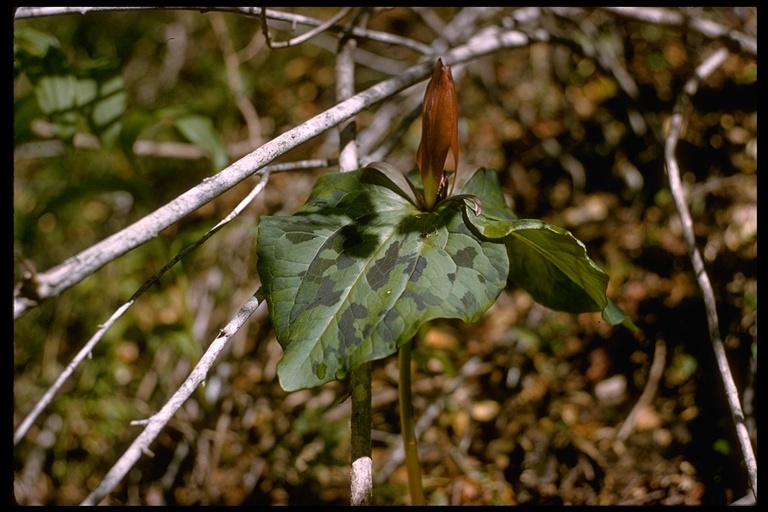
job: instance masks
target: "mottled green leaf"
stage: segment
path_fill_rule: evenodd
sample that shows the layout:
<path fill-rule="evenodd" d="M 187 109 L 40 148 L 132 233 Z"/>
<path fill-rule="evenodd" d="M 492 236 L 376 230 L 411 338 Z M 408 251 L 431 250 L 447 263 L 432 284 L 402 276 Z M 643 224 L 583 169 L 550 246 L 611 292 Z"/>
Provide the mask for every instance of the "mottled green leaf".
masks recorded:
<path fill-rule="evenodd" d="M 386 178 L 386 171 L 364 169 L 349 173 L 328 174 L 320 178 L 306 204 L 290 217 L 262 217 L 258 234 L 258 269 L 276 335 L 285 352 L 277 368 L 282 388 L 289 390 L 311 387 L 342 377 L 362 363 L 391 355 L 404 343 L 410 340 L 423 323 L 434 318 L 457 318 L 469 322 L 477 320 L 495 300 L 505 285 L 509 263 L 504 243 L 478 237 L 467 223 L 462 201 L 445 201 L 429 213 L 422 212 L 412 203 L 409 192 Z"/>
<path fill-rule="evenodd" d="M 495 170 L 481 169 L 456 186 L 456 195 L 438 204 L 431 213 L 418 210 L 418 190 L 387 163 L 352 172 L 325 175 L 320 179 L 307 202 L 293 217 L 263 217 L 259 226 L 258 269 L 276 335 L 285 352 L 277 368 L 281 384 L 286 391 L 310 387 L 341 378 L 362 363 L 391 355 L 414 335 L 423 322 L 436 318 L 458 318 L 469 322 L 477 320 L 495 300 L 508 278 L 529 293 L 539 302 L 551 308 L 574 313 L 600 311 L 611 324 L 622 323 L 632 329 L 631 319 L 604 295 L 609 277 L 590 259 L 583 244 L 564 229 L 536 220 L 518 219 L 505 203 Z"/>
<path fill-rule="evenodd" d="M 564 229 L 539 221 L 512 221 L 516 224 L 505 239 L 510 259 L 509 279 L 530 293 L 537 302 L 553 309 L 574 313 L 602 311 L 607 306 L 606 290 L 609 278 L 587 255 L 586 249 L 581 242 Z"/>
<path fill-rule="evenodd" d="M 485 220 L 491 224 L 497 220 L 512 220 L 518 218 L 507 205 L 501 189 L 496 171 L 486 168 L 480 168 L 470 176 L 468 180 L 457 183 L 455 194 L 467 196 L 473 196 L 480 201 L 482 216 L 478 220 L 475 215 L 472 220 L 473 225 Z M 468 205 L 474 209 L 473 205 Z"/>
<path fill-rule="evenodd" d="M 401 171 L 392 165 L 385 162 L 373 162 L 367 165 L 368 171 L 364 174 L 363 179 L 373 183 L 375 182 L 391 189 L 410 201 L 414 206 L 418 206 L 420 202 L 418 198 L 419 194 L 411 182 L 405 176 Z"/>
<path fill-rule="evenodd" d="M 565 229 L 538 220 L 518 219 L 506 205 L 495 172 L 487 169 L 479 169 L 461 192 L 480 197 L 481 215 L 475 215 L 468 209 L 466 214 L 469 220 L 483 236 L 494 239 L 503 239 L 507 247 L 510 262 L 509 279 L 518 286 L 529 292 L 537 302 L 553 309 L 574 313 L 602 311 L 604 319 L 612 324 L 625 323 L 627 318 L 615 304 L 609 302 L 605 294 L 609 277 L 589 257 L 583 244 Z"/>

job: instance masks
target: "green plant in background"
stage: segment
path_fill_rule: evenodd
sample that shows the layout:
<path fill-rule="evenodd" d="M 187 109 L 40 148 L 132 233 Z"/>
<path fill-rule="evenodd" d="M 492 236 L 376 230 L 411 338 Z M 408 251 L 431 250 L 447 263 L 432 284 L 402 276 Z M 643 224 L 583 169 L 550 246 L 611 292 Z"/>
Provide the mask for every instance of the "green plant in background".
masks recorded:
<path fill-rule="evenodd" d="M 495 170 L 480 168 L 467 179 L 455 179 L 450 191 L 445 165 L 449 150 L 458 165 L 458 103 L 450 68 L 438 60 L 422 106 L 422 140 L 416 155 L 422 186 L 418 187 L 394 166 L 379 162 L 353 172 L 321 176 L 306 203 L 291 217 L 262 216 L 258 229 L 258 269 L 273 326 L 284 353 L 277 367 L 281 386 L 288 391 L 314 387 L 345 376 L 364 363 L 400 352 L 401 415 L 412 502 L 423 502 L 416 456 L 410 400 L 410 343 L 423 324 L 436 318 L 455 318 L 474 323 L 493 304 L 509 280 L 530 292 L 537 301 L 554 309 L 576 313 L 601 311 L 607 322 L 632 326 L 630 319 L 605 297 L 608 276 L 590 259 L 583 244 L 565 230 L 538 220 L 518 219 L 505 202 Z"/>
<path fill-rule="evenodd" d="M 29 130 L 30 120 L 41 114 L 47 117 L 52 123 L 56 136 L 61 139 L 70 140 L 78 130 L 86 127 L 99 136 L 103 143 L 110 145 L 114 143 L 120 131 L 120 120 L 126 108 L 126 97 L 119 61 L 107 59 L 98 59 L 71 63 L 62 51 L 58 40 L 53 36 L 28 28 L 16 31 L 14 35 L 14 75 L 25 73 L 33 86 L 33 95 L 25 96 L 14 108 L 15 141 L 22 139 Z"/>
<path fill-rule="evenodd" d="M 57 138 L 71 142 L 76 132 L 80 131 L 95 134 L 107 148 L 117 144 L 127 156 L 133 157 L 133 146 L 140 134 L 164 122 L 171 125 L 183 139 L 208 150 L 214 171 L 224 167 L 228 161 L 226 150 L 211 119 L 187 107 L 171 107 L 149 112 L 126 108 L 127 97 L 122 76 L 121 64 L 118 60 L 103 58 L 71 62 L 61 49 L 59 41 L 51 35 L 29 28 L 23 28 L 14 32 L 14 75 L 26 74 L 32 86 L 31 92 L 17 100 L 14 106 L 14 139 L 16 144 L 28 137 L 33 119 L 42 116 L 50 122 Z"/>

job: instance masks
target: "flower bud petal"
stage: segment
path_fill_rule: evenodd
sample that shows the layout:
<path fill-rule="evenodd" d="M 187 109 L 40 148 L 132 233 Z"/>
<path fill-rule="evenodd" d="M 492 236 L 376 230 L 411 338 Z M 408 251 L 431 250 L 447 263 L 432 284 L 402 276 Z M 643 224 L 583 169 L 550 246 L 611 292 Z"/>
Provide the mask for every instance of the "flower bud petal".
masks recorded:
<path fill-rule="evenodd" d="M 445 163 L 449 150 L 453 152 L 454 161 L 457 167 L 459 158 L 458 137 L 458 102 L 455 85 L 450 67 L 443 65 L 442 60 L 438 59 L 437 64 L 427 88 L 422 108 L 422 137 L 417 153 L 417 165 L 421 174 L 424 191 L 425 207 L 431 210 L 437 200 L 438 190 L 444 174 Z"/>

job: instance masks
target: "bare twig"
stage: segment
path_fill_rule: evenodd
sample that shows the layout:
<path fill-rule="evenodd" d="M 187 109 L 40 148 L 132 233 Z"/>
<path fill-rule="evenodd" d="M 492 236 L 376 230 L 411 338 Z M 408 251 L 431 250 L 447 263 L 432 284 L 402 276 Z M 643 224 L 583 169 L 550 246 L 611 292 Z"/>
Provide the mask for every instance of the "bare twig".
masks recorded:
<path fill-rule="evenodd" d="M 129 301 L 118 309 L 105 323 L 101 325 L 97 331 L 88 341 L 67 366 L 54 383 L 45 393 L 19 425 L 14 434 L 14 447 L 25 436 L 38 417 L 51 401 L 66 381 L 83 360 L 91 354 L 93 349 L 103 337 L 106 332 L 123 314 L 133 303 L 133 301 Z"/>
<path fill-rule="evenodd" d="M 15 13 L 15 19 L 20 19 L 68 14 L 85 14 L 93 12 L 116 11 L 163 10 L 189 10 L 201 12 L 207 12 L 216 11 L 237 13 L 248 16 L 261 16 L 263 11 L 268 19 L 284 21 L 297 25 L 301 24 L 315 27 L 322 25 L 324 21 L 304 15 L 256 7 L 212 7 L 202 8 L 195 6 L 152 7 L 148 6 L 132 7 L 99 6 L 94 7 L 19 7 Z M 355 27 L 352 31 L 353 36 L 370 40 L 404 47 L 425 55 L 432 55 L 433 51 L 431 47 L 415 40 L 394 34 Z M 328 29 L 338 29 L 333 26 Z"/>
<path fill-rule="evenodd" d="M 556 35 L 553 29 L 548 32 L 556 37 L 552 39 L 562 42 L 579 46 L 584 55 L 596 61 L 602 69 L 611 74 L 624 92 L 633 100 L 637 100 L 639 93 L 639 89 L 636 83 L 625 67 L 625 61 L 619 60 L 601 39 L 597 27 L 588 19 L 588 18 L 578 20 L 578 27 L 586 37 L 581 37 L 573 34 L 574 30 L 557 31 L 561 33 Z M 565 20 L 574 21 L 571 9 L 557 8 L 553 7 L 546 10 Z"/>
<path fill-rule="evenodd" d="M 502 7 L 477 6 L 469 9 L 462 9 L 446 24 L 441 34 L 452 46 L 460 43 L 471 37 L 484 20 L 490 19 L 501 11 Z"/>
<path fill-rule="evenodd" d="M 257 297 L 258 291 L 243 306 L 213 341 L 183 384 L 159 412 L 154 415 L 146 422 L 146 426 L 142 432 L 134 441 L 122 457 L 118 460 L 99 484 L 83 501 L 82 505 L 94 505 L 98 503 L 112 491 L 139 459 L 142 453 L 150 454 L 149 446 L 176 412 L 204 380 L 213 364 L 226 345 L 245 323 L 262 301 Z"/>
<path fill-rule="evenodd" d="M 376 117 L 359 138 L 361 151 L 363 155 L 361 162 L 363 166 L 376 161 L 384 161 L 386 157 L 401 140 L 410 127 L 421 116 L 421 106 L 420 101 L 423 96 L 423 92 L 406 97 L 402 102 L 397 104 L 391 103 L 380 109 Z M 394 116 L 403 111 L 407 112 L 392 131 L 388 132 L 391 126 Z"/>
<path fill-rule="evenodd" d="M 386 75 L 393 76 L 398 74 L 408 67 L 408 63 L 401 60 L 392 59 L 380 54 L 358 47 L 354 54 L 355 63 Z M 327 51 L 335 53 L 338 51 L 339 42 L 338 37 L 326 32 L 312 39 L 310 43 Z"/>
<path fill-rule="evenodd" d="M 132 149 L 133 153 L 138 156 L 150 156 L 160 158 L 189 159 L 198 159 L 210 157 L 210 152 L 206 149 L 191 143 L 175 142 L 169 141 L 159 142 L 148 140 L 135 140 Z M 61 155 L 66 152 L 66 143 L 58 138 L 49 140 L 37 140 L 25 143 L 16 148 L 13 155 L 15 160 L 47 158 Z M 87 133 L 75 133 L 71 144 L 76 148 L 90 150 L 102 148 L 101 143 L 97 136 Z M 34 122 L 39 127 L 48 124 L 43 122 Z"/>
<path fill-rule="evenodd" d="M 639 399 L 629 414 L 616 435 L 616 439 L 622 442 L 626 440 L 631 433 L 642 410 L 649 405 L 655 395 L 658 388 L 658 384 L 663 374 L 666 364 L 666 346 L 663 340 L 658 340 L 656 343 L 653 360 L 645 387 Z"/>
<path fill-rule="evenodd" d="M 688 248 L 694 271 L 703 295 L 711 343 L 724 385 L 727 398 L 747 469 L 753 493 L 757 498 L 757 466 L 739 399 L 738 391 L 732 377 L 723 343 L 720 335 L 716 305 L 713 290 L 700 253 L 695 242 L 692 222 L 682 188 L 679 169 L 675 154 L 683 122 L 683 108 L 687 105 L 689 100 L 696 92 L 701 82 L 723 63 L 728 56 L 728 51 L 722 48 L 709 56 L 696 70 L 695 73 L 686 83 L 675 105 L 674 112 L 670 121 L 665 147 L 665 158 L 671 189 L 677 209 L 680 214 L 684 237 Z"/>
<path fill-rule="evenodd" d="M 355 70 L 354 55 L 357 45 L 356 39 L 344 35 L 339 43 L 339 49 L 336 66 L 336 101 L 343 101 L 353 96 L 355 92 Z M 339 165 L 341 173 L 358 169 L 357 136 L 357 131 L 355 119 L 353 117 L 339 124 L 340 143 L 339 158 Z"/>
<path fill-rule="evenodd" d="M 336 161 L 318 159 L 295 162 L 290 162 L 268 166 L 263 169 L 262 179 L 257 185 L 226 218 L 221 221 L 198 240 L 179 253 L 136 291 L 128 301 L 115 311 L 105 323 L 101 324 L 96 332 L 72 360 L 52 385 L 34 406 L 17 428 L 14 434 L 14 445 L 18 444 L 26 435 L 30 428 L 83 360 L 90 355 L 95 347 L 101 340 L 107 331 L 136 301 L 143 293 L 159 280 L 162 275 L 193 250 L 200 246 L 214 234 L 241 213 L 246 206 L 265 188 L 269 175 L 273 172 L 282 172 L 292 170 L 328 167 L 336 165 Z"/>
<path fill-rule="evenodd" d="M 159 270 L 136 291 L 128 301 L 115 311 L 112 315 L 97 331 L 88 341 L 59 376 L 52 386 L 45 393 L 21 423 L 14 433 L 14 446 L 26 435 L 31 426 L 83 360 L 91 354 L 94 348 L 101 340 L 106 332 L 136 301 L 143 293 L 159 280 L 167 271 L 188 254 L 200 246 L 223 227 L 240 214 L 265 187 L 269 178 L 269 174 L 263 174 L 259 182 L 228 216 L 212 228 L 199 239 L 182 250 L 171 260 Z"/>
<path fill-rule="evenodd" d="M 148 156 L 159 158 L 184 159 L 189 160 L 210 158 L 210 150 L 191 143 L 166 141 L 160 142 L 149 140 L 138 140 L 133 143 L 132 151 L 137 156 Z M 64 141 L 51 139 L 24 143 L 14 150 L 14 160 L 48 158 L 64 154 L 67 150 Z M 249 133 L 249 138 L 227 144 L 227 153 L 231 159 L 240 158 L 252 152 L 260 143 L 256 144 Z M 102 148 L 101 144 L 97 137 L 91 134 L 83 133 L 76 133 L 71 144 L 76 148 L 89 150 Z"/>
<path fill-rule="evenodd" d="M 240 61 L 234 49 L 234 45 L 227 25 L 223 15 L 218 12 L 210 14 L 209 19 L 223 55 L 228 85 L 235 99 L 235 102 L 245 121 L 248 130 L 250 146 L 255 149 L 262 144 L 261 127 L 258 113 L 246 94 L 240 69 Z"/>
<path fill-rule="evenodd" d="M 225 219 L 220 222 L 194 243 L 187 247 L 162 268 L 137 290 L 128 301 L 114 312 L 106 322 L 99 326 L 98 330 L 83 347 L 19 425 L 14 434 L 14 446 L 25 437 L 30 428 L 82 361 L 91 354 L 94 348 L 101 340 L 107 331 L 136 301 L 144 292 L 156 282 L 168 270 L 190 252 L 201 245 L 217 231 L 232 220 L 265 188 L 268 178 L 271 173 L 302 169 L 329 167 L 336 165 L 336 161 L 317 159 L 295 162 L 288 162 L 265 167 L 262 172 L 262 179 L 257 185 Z"/>
<path fill-rule="evenodd" d="M 16 9 L 14 17 L 16 19 L 35 18 L 40 17 L 57 16 L 69 14 L 79 14 L 84 15 L 91 12 L 108 11 L 130 11 L 154 9 L 159 9 L 159 7 L 139 7 L 135 6 L 131 7 L 105 6 L 83 7 L 71 7 L 57 6 L 55 7 L 20 7 Z M 200 10 L 200 7 L 186 7 L 187 10 Z"/>
<path fill-rule="evenodd" d="M 700 33 L 708 38 L 721 39 L 727 42 L 734 43 L 743 51 L 755 56 L 757 55 L 757 42 L 755 38 L 741 32 L 730 29 L 709 19 L 690 17 L 681 12 L 664 8 L 638 7 L 607 7 L 603 8 L 621 16 L 648 22 L 653 24 L 684 27 Z"/>
<path fill-rule="evenodd" d="M 415 40 L 394 34 L 367 29 L 355 25 L 349 32 L 350 35 L 357 38 L 380 42 L 408 48 L 422 54 L 429 55 L 433 53 L 431 47 Z M 305 16 L 266 9 L 267 18 L 278 20 L 289 21 L 296 24 L 300 23 L 314 26 L 318 26 L 325 23 L 317 19 Z M 329 26 L 329 30 L 338 30 L 338 26 Z M 250 9 L 254 9 L 260 12 L 259 8 L 241 8 L 245 10 Z"/>
<path fill-rule="evenodd" d="M 271 40 L 268 27 L 266 21 L 266 12 L 262 9 L 262 27 L 265 37 L 267 45 L 271 48 L 285 48 L 297 45 L 328 29 L 342 19 L 351 11 L 352 7 L 346 7 L 339 10 L 339 12 L 321 24 L 300 35 L 285 41 L 276 42 Z"/>

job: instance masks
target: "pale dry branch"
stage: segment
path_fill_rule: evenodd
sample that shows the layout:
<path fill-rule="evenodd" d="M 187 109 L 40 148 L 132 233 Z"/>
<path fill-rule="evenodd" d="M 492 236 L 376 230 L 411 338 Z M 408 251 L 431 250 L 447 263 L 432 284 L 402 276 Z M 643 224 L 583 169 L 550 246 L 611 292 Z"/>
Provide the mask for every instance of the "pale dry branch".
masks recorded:
<path fill-rule="evenodd" d="M 169 158 L 190 160 L 206 158 L 210 156 L 210 152 L 206 149 L 190 143 L 174 142 L 159 142 L 147 140 L 137 140 L 134 144 L 132 150 L 136 156 L 149 156 L 159 158 Z M 62 140 L 46 140 L 24 143 L 14 150 L 14 160 L 48 158 L 63 155 L 66 151 L 66 145 Z M 97 137 L 91 134 L 77 133 L 73 139 L 73 147 L 80 149 L 92 150 L 102 147 Z"/>
<path fill-rule="evenodd" d="M 607 45 L 601 38 L 597 27 L 587 18 L 578 20 L 578 29 L 584 34 L 579 34 L 573 30 L 560 31 L 553 39 L 578 46 L 584 55 L 596 61 L 602 69 L 611 74 L 623 91 L 633 100 L 637 100 L 639 95 L 639 89 L 635 81 L 625 67 L 625 60 L 621 59 L 608 50 Z M 547 8 L 548 11 L 565 20 L 574 21 L 570 15 L 570 9 L 556 8 Z M 552 29 L 547 32 L 554 35 L 555 31 Z"/>
<path fill-rule="evenodd" d="M 733 380 L 720 332 L 716 303 L 713 290 L 700 253 L 696 245 L 691 217 L 682 186 L 679 168 L 675 154 L 683 122 L 683 110 L 697 90 L 701 82 L 705 79 L 727 59 L 729 52 L 723 47 L 705 59 L 697 68 L 694 74 L 686 83 L 676 102 L 665 144 L 665 159 L 671 191 L 680 216 L 684 236 L 697 280 L 703 295 L 711 343 L 724 386 L 726 395 L 748 473 L 755 500 L 757 496 L 757 464 L 745 422 L 737 388 Z"/>
<path fill-rule="evenodd" d="M 350 34 L 355 37 L 408 48 L 422 54 L 428 55 L 432 55 L 432 50 L 429 46 L 412 39 L 395 34 L 367 29 L 360 27 L 353 27 Z M 293 24 L 305 24 L 313 26 L 319 26 L 325 22 L 313 18 L 301 15 L 266 9 L 266 14 L 267 18 L 276 20 L 287 21 Z M 226 8 L 223 10 L 235 10 L 244 14 L 257 15 L 261 15 L 261 8 Z M 332 26 L 328 29 L 338 30 L 338 26 Z"/>
<path fill-rule="evenodd" d="M 262 144 L 261 127 L 260 119 L 255 107 L 246 94 L 242 76 L 240 72 L 240 61 L 236 53 L 229 29 L 222 14 L 218 12 L 214 12 L 209 16 L 209 20 L 216 36 L 221 51 L 223 55 L 228 86 L 235 100 L 235 104 L 243 117 L 248 131 L 251 148 L 256 148 Z"/>
<path fill-rule="evenodd" d="M 96 505 L 114 489 L 143 454 L 151 454 L 150 445 L 178 410 L 204 380 L 216 359 L 232 338 L 256 310 L 261 303 L 257 292 L 246 302 L 212 342 L 186 380 L 160 411 L 147 420 L 145 428 L 126 451 L 114 465 L 95 489 L 87 496 L 81 505 Z"/>
<path fill-rule="evenodd" d="M 355 63 L 390 76 L 395 76 L 407 68 L 407 63 L 402 61 L 388 58 L 386 56 L 357 47 L 354 55 Z M 309 41 L 311 44 L 335 54 L 338 50 L 339 42 L 338 38 L 328 33 L 323 33 Z"/>
<path fill-rule="evenodd" d="M 401 140 L 410 127 L 421 116 L 421 106 L 418 98 L 423 96 L 423 92 L 421 95 L 415 94 L 406 97 L 402 102 L 389 104 L 381 109 L 372 123 L 359 137 L 362 156 L 360 163 L 364 166 L 377 161 L 384 161 L 387 156 Z M 398 112 L 407 111 L 393 130 L 389 132 L 391 121 Z"/>
<path fill-rule="evenodd" d="M 658 385 L 663 375 L 664 370 L 666 367 L 666 345 L 663 340 L 658 340 L 656 344 L 653 359 L 646 384 L 640 397 L 635 405 L 627 417 L 616 435 L 616 439 L 622 442 L 626 440 L 632 432 L 641 413 L 645 408 L 649 406 L 658 389 Z"/>
<path fill-rule="evenodd" d="M 355 69 L 354 54 L 357 47 L 357 41 L 346 33 L 340 41 L 336 65 L 336 101 L 344 101 L 353 96 L 355 91 Z M 358 168 L 357 136 L 357 129 L 354 117 L 339 124 L 339 138 L 340 142 L 339 155 L 339 166 L 341 172 L 353 171 Z M 349 25 L 349 31 L 355 25 Z M 367 19 L 367 15 L 362 17 Z"/>
<path fill-rule="evenodd" d="M 266 186 L 270 175 L 266 173 L 261 176 L 260 181 L 229 215 L 208 231 L 199 239 L 182 250 L 159 270 L 136 291 L 128 301 L 115 311 L 105 323 L 101 325 L 97 331 L 88 341 L 68 365 L 20 424 L 14 434 L 14 446 L 23 439 L 32 425 L 83 360 L 90 355 L 95 347 L 101 340 L 107 331 L 136 301 L 144 292 L 157 282 L 163 275 L 188 254 L 203 244 L 212 236 L 241 213 Z"/>
<path fill-rule="evenodd" d="M 689 16 L 682 12 L 665 8 L 637 7 L 605 7 L 604 9 L 621 16 L 653 24 L 685 28 L 690 29 L 712 39 L 721 39 L 726 42 L 736 44 L 740 50 L 752 55 L 757 56 L 757 43 L 756 38 L 738 31 L 730 29 L 712 20 L 701 17 Z"/>
<path fill-rule="evenodd" d="M 96 333 L 93 335 L 62 372 L 50 388 L 45 393 L 19 425 L 14 433 L 14 446 L 23 439 L 31 427 L 42 412 L 53 399 L 56 394 L 61 388 L 68 378 L 73 374 L 75 370 L 84 359 L 90 356 L 94 347 L 100 342 L 106 332 L 130 307 L 134 301 L 129 301 L 116 310 L 108 320 L 100 326 Z"/>
<path fill-rule="evenodd" d="M 261 16 L 263 11 L 268 19 L 288 22 L 294 25 L 301 24 L 316 27 L 323 24 L 323 21 L 308 16 L 271 9 L 264 9 L 257 7 L 211 7 L 203 8 L 196 6 L 151 7 L 147 6 L 135 7 L 100 6 L 94 7 L 19 7 L 15 13 L 15 19 L 52 16 L 75 13 L 84 15 L 93 12 L 118 11 L 159 10 L 191 10 L 205 13 L 213 11 L 230 12 L 250 16 Z M 355 27 L 352 32 L 353 36 L 370 40 L 407 48 L 425 55 L 432 55 L 431 47 L 415 40 L 398 35 Z M 338 28 L 331 25 L 330 29 Z"/>
<path fill-rule="evenodd" d="M 72 14 L 79 14 L 84 15 L 91 12 L 110 11 L 132 11 L 154 9 L 159 9 L 158 7 L 120 6 L 106 6 L 76 7 L 53 6 L 51 7 L 21 7 L 17 8 L 14 14 L 14 19 L 34 18 Z M 189 7 L 185 9 L 196 10 L 200 10 L 200 7 Z"/>
<path fill-rule="evenodd" d="M 472 37 L 479 26 L 487 20 L 497 15 L 504 8 L 498 7 L 494 7 L 481 6 L 470 9 L 463 9 L 456 14 L 445 26 L 440 36 L 444 38 L 453 46 Z"/>
<path fill-rule="evenodd" d="M 266 10 L 262 10 L 262 28 L 267 44 L 270 48 L 285 48 L 297 45 L 310 39 L 320 33 L 328 29 L 346 16 L 351 11 L 351 7 L 346 7 L 339 10 L 339 12 L 321 24 L 300 35 L 285 41 L 272 41 L 269 32 L 269 28 L 267 22 Z"/>

